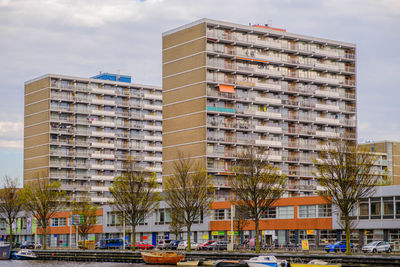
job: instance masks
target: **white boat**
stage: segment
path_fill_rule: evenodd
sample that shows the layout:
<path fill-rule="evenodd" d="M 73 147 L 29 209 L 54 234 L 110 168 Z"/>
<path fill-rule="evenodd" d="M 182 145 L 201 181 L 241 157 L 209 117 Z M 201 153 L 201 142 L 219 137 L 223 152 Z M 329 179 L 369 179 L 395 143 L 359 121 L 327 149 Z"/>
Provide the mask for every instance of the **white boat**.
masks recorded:
<path fill-rule="evenodd" d="M 278 260 L 275 256 L 271 255 L 265 255 L 261 256 L 255 257 L 245 261 L 248 265 L 250 267 L 267 267 L 265 266 L 272 267 L 287 267 L 289 266 L 287 261 L 285 260 Z"/>
<path fill-rule="evenodd" d="M 12 259 L 17 260 L 32 260 L 37 259 L 37 255 L 30 250 L 26 249 L 22 249 L 17 252 L 14 252 L 12 255 Z"/>

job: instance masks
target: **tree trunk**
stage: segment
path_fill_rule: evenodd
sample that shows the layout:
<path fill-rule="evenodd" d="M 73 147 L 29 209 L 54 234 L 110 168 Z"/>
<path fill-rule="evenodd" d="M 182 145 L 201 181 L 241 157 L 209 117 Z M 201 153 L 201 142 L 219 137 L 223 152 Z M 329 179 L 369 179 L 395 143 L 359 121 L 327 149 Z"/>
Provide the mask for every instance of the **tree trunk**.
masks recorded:
<path fill-rule="evenodd" d="M 132 245 L 132 250 L 135 251 L 136 237 L 136 231 L 135 227 L 136 229 L 135 225 L 132 225 L 131 237 Z"/>
<path fill-rule="evenodd" d="M 260 253 L 260 247 L 259 232 L 259 221 L 256 217 L 255 222 L 255 230 L 256 234 L 255 232 L 256 236 L 255 238 L 256 242 L 256 253 Z"/>
<path fill-rule="evenodd" d="M 47 226 L 43 226 L 43 249 L 46 250 L 47 248 Z"/>
<path fill-rule="evenodd" d="M 349 216 L 346 215 L 345 218 L 345 224 L 346 240 L 346 255 L 351 255 L 350 238 L 351 240 L 350 227 L 350 220 Z"/>
<path fill-rule="evenodd" d="M 12 223 L 10 219 L 8 222 L 10 229 L 9 240 L 10 240 L 9 242 L 12 249 L 13 243 L 13 234 Z"/>
<path fill-rule="evenodd" d="M 187 227 L 187 240 L 188 244 L 187 248 L 187 252 L 191 252 L 191 235 L 190 237 L 191 229 L 191 224 L 188 224 Z"/>

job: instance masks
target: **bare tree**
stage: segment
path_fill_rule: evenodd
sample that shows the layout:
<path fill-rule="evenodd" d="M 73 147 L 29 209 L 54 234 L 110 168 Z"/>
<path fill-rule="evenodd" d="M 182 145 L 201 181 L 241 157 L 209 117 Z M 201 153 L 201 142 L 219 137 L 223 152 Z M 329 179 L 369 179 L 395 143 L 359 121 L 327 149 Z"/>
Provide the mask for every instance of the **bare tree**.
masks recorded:
<path fill-rule="evenodd" d="M 350 240 L 351 228 L 351 224 L 354 219 L 351 215 L 361 199 L 369 197 L 375 192 L 377 186 L 382 183 L 382 174 L 374 171 L 374 166 L 376 162 L 377 158 L 375 154 L 363 148 L 352 143 L 339 140 L 332 140 L 327 144 L 326 149 L 320 152 L 317 159 L 314 160 L 316 170 L 315 175 L 324 190 L 319 192 L 320 195 L 329 201 L 340 210 L 341 215 L 338 218 L 343 218 L 346 235 L 346 254 L 351 254 Z"/>
<path fill-rule="evenodd" d="M 279 170 L 268 162 L 268 156 L 264 150 L 258 149 L 252 146 L 249 146 L 244 154 L 240 155 L 237 164 L 234 169 L 235 175 L 230 178 L 230 185 L 237 201 L 237 205 L 242 209 L 247 209 L 250 220 L 254 220 L 256 236 L 256 252 L 260 253 L 259 226 L 259 222 L 264 212 L 276 201 L 280 198 L 287 183 L 287 176 L 280 174 Z"/>
<path fill-rule="evenodd" d="M 110 192 L 113 198 L 113 202 L 111 204 L 114 210 L 120 214 L 120 218 L 128 223 L 131 227 L 132 250 L 135 250 L 136 236 L 136 226 L 145 219 L 147 215 L 154 211 L 158 205 L 161 199 L 161 195 L 158 189 L 158 185 L 154 173 L 150 173 L 142 170 L 137 166 L 130 162 L 124 176 L 117 177 L 114 181 L 113 185 L 110 189 Z"/>
<path fill-rule="evenodd" d="M 166 178 L 164 182 L 164 186 L 165 200 L 171 208 L 173 210 L 179 211 L 182 215 L 183 221 L 187 228 L 188 246 L 186 251 L 191 252 L 191 239 L 190 234 L 193 223 L 198 220 L 200 215 L 208 210 L 213 198 L 211 197 L 214 190 L 213 186 L 211 184 L 210 178 L 207 174 L 206 171 L 189 159 L 185 159 L 181 153 L 179 159 L 174 162 L 174 174 Z"/>
<path fill-rule="evenodd" d="M 244 229 L 248 226 L 250 222 L 249 219 L 248 210 L 246 209 L 242 206 L 235 206 L 235 215 L 233 219 L 234 226 L 233 224 L 233 226 L 235 230 L 239 233 L 239 237 L 242 237 Z"/>
<path fill-rule="evenodd" d="M 78 233 L 79 235 L 83 241 L 83 248 L 85 248 L 84 240 L 86 240 L 87 234 L 89 234 L 95 226 L 97 223 L 97 215 L 98 207 L 92 202 L 88 196 L 82 198 L 78 201 L 74 201 L 72 204 L 72 214 L 80 216 L 80 223 L 78 226 Z"/>
<path fill-rule="evenodd" d="M 65 206 L 65 201 L 68 199 L 65 199 L 66 191 L 60 191 L 61 183 L 58 181 L 51 182 L 47 179 L 42 179 L 38 178 L 36 179 L 25 183 L 24 188 L 22 191 L 22 197 L 24 202 L 24 206 L 26 211 L 32 212 L 33 216 L 37 219 L 38 224 L 43 230 L 43 248 L 46 249 L 47 247 L 47 230 L 50 219 Z"/>
<path fill-rule="evenodd" d="M 10 235 L 9 233 L 10 244 L 12 248 L 13 242 L 13 233 L 12 224 L 16 221 L 18 214 L 22 209 L 23 203 L 21 196 L 21 189 L 17 187 L 17 180 L 10 177 L 6 176 L 3 179 L 3 187 L 0 191 L 0 218 L 5 220 L 9 229 Z"/>

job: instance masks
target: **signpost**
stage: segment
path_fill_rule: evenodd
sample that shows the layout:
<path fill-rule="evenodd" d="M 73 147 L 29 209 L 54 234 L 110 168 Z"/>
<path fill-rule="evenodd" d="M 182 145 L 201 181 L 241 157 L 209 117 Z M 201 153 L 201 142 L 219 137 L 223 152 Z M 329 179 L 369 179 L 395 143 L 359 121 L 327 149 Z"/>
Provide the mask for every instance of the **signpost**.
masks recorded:
<path fill-rule="evenodd" d="M 76 215 L 72 214 L 71 217 L 71 224 L 72 222 L 71 226 L 72 228 L 72 225 L 75 225 L 76 231 L 76 246 L 78 249 L 78 226 L 80 225 L 83 218 L 83 215 Z M 72 233 L 72 229 L 71 227 L 70 232 L 71 232 L 70 239 L 71 239 Z M 71 245 L 72 245 L 72 241 L 71 240 Z"/>

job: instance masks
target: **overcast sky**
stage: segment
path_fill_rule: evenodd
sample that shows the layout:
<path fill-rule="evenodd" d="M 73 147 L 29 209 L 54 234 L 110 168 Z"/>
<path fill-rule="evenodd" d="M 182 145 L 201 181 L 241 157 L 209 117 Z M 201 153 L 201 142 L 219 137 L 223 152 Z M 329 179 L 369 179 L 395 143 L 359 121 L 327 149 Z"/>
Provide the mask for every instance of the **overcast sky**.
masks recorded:
<path fill-rule="evenodd" d="M 229 0 L 225 1 L 211 0 L 150 0 L 146 1 L 128 0 L 95 0 L 91 1 L 53 0 L 0 0 L 0 177 L 7 175 L 22 178 L 23 162 L 23 90 L 24 82 L 47 73 L 53 73 L 85 77 L 89 77 L 100 72 L 117 72 L 133 76 L 134 82 L 161 86 L 161 33 L 202 18 L 221 20 L 242 24 L 255 23 L 264 24 L 269 22 L 272 26 L 284 28 L 289 32 L 355 43 L 357 47 L 358 111 L 358 131 L 359 141 L 364 142 L 368 140 L 400 140 L 400 41 L 400 0 L 241 0 Z"/>

